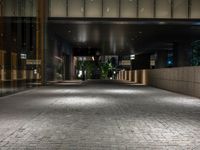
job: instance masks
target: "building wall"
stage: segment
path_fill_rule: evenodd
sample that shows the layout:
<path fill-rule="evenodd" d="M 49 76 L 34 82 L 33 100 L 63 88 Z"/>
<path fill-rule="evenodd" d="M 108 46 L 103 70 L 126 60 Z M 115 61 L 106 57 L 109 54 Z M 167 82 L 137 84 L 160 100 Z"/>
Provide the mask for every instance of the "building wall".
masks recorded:
<path fill-rule="evenodd" d="M 16 92 L 27 88 L 32 87 L 37 85 L 41 78 L 39 70 L 37 69 L 36 62 L 41 62 L 38 60 L 36 60 L 36 26 L 35 21 L 27 18 L 22 21 L 20 19 L 16 22 L 11 18 L 1 18 L 0 29 L 0 85 L 0 96 L 2 96 Z"/>
<path fill-rule="evenodd" d="M 161 69 L 145 70 L 135 70 L 131 71 L 132 80 L 128 80 L 132 82 L 133 82 L 151 86 L 171 91 L 188 95 L 200 98 L 200 67 L 178 67 L 176 68 L 165 68 Z M 128 81 L 127 79 L 123 77 L 122 71 L 120 71 L 118 76 L 118 80 L 126 80 Z M 130 71 L 125 71 L 129 72 L 130 75 Z"/>
<path fill-rule="evenodd" d="M 198 0 L 140 0 L 48 0 L 49 4 L 48 7 L 49 13 L 49 17 L 92 17 L 115 18 L 160 18 L 189 19 L 187 18 L 195 19 L 200 18 L 200 1 Z M 0 16 L 14 17 L 36 17 L 37 13 L 37 0 L 0 0 Z"/>
<path fill-rule="evenodd" d="M 180 93 L 197 97 L 200 97 L 200 67 L 181 67 L 179 68 L 166 68 L 162 69 L 148 70 L 148 85 L 149 85 L 163 89 Z"/>
<path fill-rule="evenodd" d="M 52 81 L 64 79 L 64 80 L 68 80 L 72 79 L 73 75 L 73 70 L 72 65 L 73 67 L 73 62 L 72 49 L 70 44 L 65 40 L 62 37 L 58 36 L 51 32 L 49 32 L 48 37 L 48 49 L 46 55 L 46 65 L 47 77 L 47 81 Z M 58 72 L 58 66 L 62 65 L 63 66 L 62 70 Z M 59 75 L 59 74 L 63 76 L 62 77 L 60 76 Z"/>

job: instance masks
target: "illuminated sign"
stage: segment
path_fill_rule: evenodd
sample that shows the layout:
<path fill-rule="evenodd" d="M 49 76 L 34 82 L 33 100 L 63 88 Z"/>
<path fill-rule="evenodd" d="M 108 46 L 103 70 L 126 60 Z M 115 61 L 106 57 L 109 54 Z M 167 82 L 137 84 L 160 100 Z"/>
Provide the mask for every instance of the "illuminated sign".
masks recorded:
<path fill-rule="evenodd" d="M 27 65 L 40 65 L 41 64 L 41 60 L 39 60 L 27 59 L 26 62 Z"/>
<path fill-rule="evenodd" d="M 27 54 L 25 54 L 21 53 L 20 55 L 21 59 L 27 59 Z"/>
<path fill-rule="evenodd" d="M 130 66 L 131 65 L 131 61 L 129 60 L 123 60 L 119 62 L 119 65 L 126 66 Z"/>
<path fill-rule="evenodd" d="M 130 60 L 134 60 L 135 59 L 135 55 L 133 54 L 134 55 L 130 55 Z"/>

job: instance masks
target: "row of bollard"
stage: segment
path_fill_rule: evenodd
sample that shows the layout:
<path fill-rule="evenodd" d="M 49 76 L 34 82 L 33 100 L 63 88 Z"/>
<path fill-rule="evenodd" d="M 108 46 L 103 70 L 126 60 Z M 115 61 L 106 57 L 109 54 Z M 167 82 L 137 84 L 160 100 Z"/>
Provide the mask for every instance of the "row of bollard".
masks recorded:
<path fill-rule="evenodd" d="M 146 70 L 120 70 L 117 75 L 117 80 L 128 81 L 133 82 L 138 84 L 147 85 L 148 85 L 148 71 Z"/>

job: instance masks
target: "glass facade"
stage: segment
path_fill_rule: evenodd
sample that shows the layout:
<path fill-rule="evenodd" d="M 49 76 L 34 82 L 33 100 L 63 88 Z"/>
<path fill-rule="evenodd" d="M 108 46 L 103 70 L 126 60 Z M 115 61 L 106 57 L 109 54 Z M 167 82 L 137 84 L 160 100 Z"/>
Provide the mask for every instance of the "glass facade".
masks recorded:
<path fill-rule="evenodd" d="M 1 8 L 2 6 L 1 11 L 1 16 L 12 17 L 36 17 L 36 0 L 2 0 L 0 1 L 1 3 Z"/>
<path fill-rule="evenodd" d="M 38 56 L 42 54 L 37 51 L 39 47 L 37 35 L 40 31 L 37 32 L 38 27 L 36 18 L 37 14 L 36 10 L 37 4 L 37 0 L 1 0 L 0 3 L 1 16 L 0 19 L 0 96 L 5 95 L 12 93 L 32 87 L 41 83 L 41 67 L 42 62 Z"/>
<path fill-rule="evenodd" d="M 11 93 L 25 88 L 34 86 L 34 82 L 35 83 L 40 80 L 40 75 L 37 69 L 37 63 L 41 63 L 40 60 L 36 60 L 36 26 L 35 19 L 23 19 L 23 21 L 20 19 L 5 18 L 1 18 L 1 22 L 0 31 L 1 35 L 0 40 L 0 70 L 1 68 L 0 74 L 0 78 L 1 92 L 0 90 L 1 95 Z"/>

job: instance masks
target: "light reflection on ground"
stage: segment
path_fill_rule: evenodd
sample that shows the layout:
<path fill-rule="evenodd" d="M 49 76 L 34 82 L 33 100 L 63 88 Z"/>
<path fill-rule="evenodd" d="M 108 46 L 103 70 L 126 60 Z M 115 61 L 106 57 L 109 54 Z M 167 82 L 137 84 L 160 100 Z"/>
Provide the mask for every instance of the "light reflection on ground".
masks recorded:
<path fill-rule="evenodd" d="M 69 150 L 73 149 L 78 150 L 100 149 L 110 150 L 121 149 L 119 150 L 147 149 L 151 150 L 172 149 L 200 149 L 200 99 L 187 96 L 166 91 L 150 87 L 124 84 L 123 85 L 113 82 L 113 84 L 90 82 L 83 86 L 78 85 L 74 86 L 52 86 L 35 89 L 14 95 L 5 97 L 0 99 L 0 149 L 50 149 Z"/>

